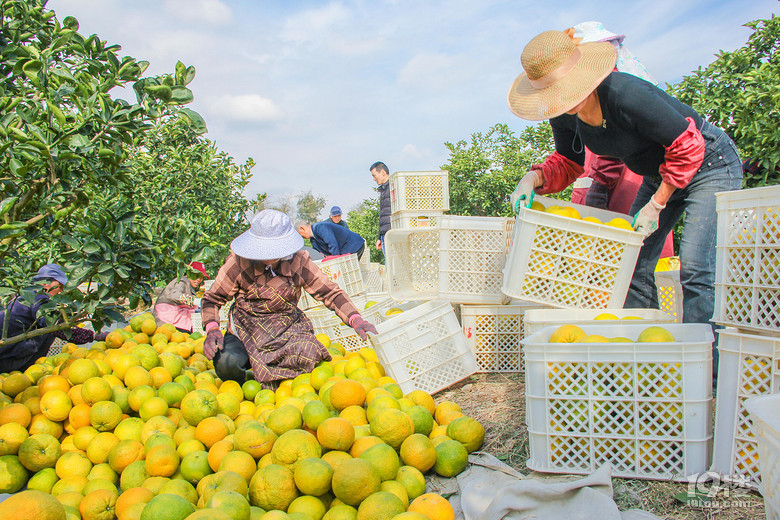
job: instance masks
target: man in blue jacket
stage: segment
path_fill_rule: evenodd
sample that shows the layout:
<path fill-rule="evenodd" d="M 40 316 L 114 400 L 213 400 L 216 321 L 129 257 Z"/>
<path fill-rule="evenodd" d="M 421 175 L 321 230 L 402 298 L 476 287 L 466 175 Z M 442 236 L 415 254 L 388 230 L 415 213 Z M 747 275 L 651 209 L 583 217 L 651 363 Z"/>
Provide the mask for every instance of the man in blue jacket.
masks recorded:
<path fill-rule="evenodd" d="M 346 228 L 330 222 L 319 222 L 312 224 L 303 220 L 296 223 L 296 229 L 301 236 L 305 239 L 310 239 L 311 245 L 314 249 L 322 253 L 325 257 L 356 253 L 360 259 L 365 249 L 365 240 L 358 234 Z"/>

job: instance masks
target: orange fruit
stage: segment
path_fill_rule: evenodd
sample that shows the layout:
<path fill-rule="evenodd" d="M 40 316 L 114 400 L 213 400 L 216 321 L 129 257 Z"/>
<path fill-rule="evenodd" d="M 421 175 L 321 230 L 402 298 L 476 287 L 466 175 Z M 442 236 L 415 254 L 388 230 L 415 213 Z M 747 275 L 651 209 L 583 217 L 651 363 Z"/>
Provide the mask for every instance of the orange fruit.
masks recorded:
<path fill-rule="evenodd" d="M 195 507 L 191 502 L 182 496 L 169 493 L 164 493 L 156 496 L 149 501 L 144 508 L 141 516 L 141 520 L 165 519 L 170 520 L 183 520 L 190 515 L 195 512 Z"/>
<path fill-rule="evenodd" d="M 485 431 L 483 426 L 477 421 L 467 416 L 463 416 L 454 420 L 447 425 L 447 436 L 454 440 L 461 442 L 469 453 L 476 451 L 482 446 L 485 436 Z"/>
<path fill-rule="evenodd" d="M 44 433 L 32 435 L 23 441 L 19 447 L 18 456 L 21 463 L 30 471 L 36 472 L 49 467 L 54 467 L 61 454 L 61 449 L 60 444 L 54 436 Z"/>
<path fill-rule="evenodd" d="M 365 410 L 362 406 L 352 405 L 354 406 L 349 406 L 344 409 L 339 413 L 339 417 L 341 417 L 347 420 L 354 426 L 358 426 L 368 424 Z"/>
<path fill-rule="evenodd" d="M 258 470 L 251 479 L 248 490 L 250 503 L 267 511 L 277 509 L 285 512 L 290 504 L 299 495 L 295 484 L 293 471 L 283 466 L 276 464 L 272 464 Z"/>
<path fill-rule="evenodd" d="M 5 493 L 14 493 L 23 488 L 28 478 L 28 473 L 24 465 L 20 462 L 18 457 L 14 455 L 4 455 L 0 457 L 0 492 Z"/>
<path fill-rule="evenodd" d="M 274 443 L 271 452 L 276 463 L 283 465 L 293 470 L 297 461 L 308 457 L 320 457 L 322 453 L 322 448 L 314 435 L 306 431 L 297 429 L 283 433 Z"/>
<path fill-rule="evenodd" d="M 22 373 L 15 373 L 8 376 L 2 383 L 2 391 L 9 397 L 13 398 L 31 386 L 32 382 L 29 377 Z"/>
<path fill-rule="evenodd" d="M 329 464 L 334 471 L 345 461 L 353 458 L 349 453 L 340 451 L 331 451 L 322 455 L 321 460 Z M 297 470 L 298 465 L 296 465 Z"/>
<path fill-rule="evenodd" d="M 124 491 L 119 496 L 115 505 L 115 510 L 117 517 L 121 518 L 123 514 L 132 504 L 141 503 L 146 504 L 155 496 L 152 492 L 146 488 L 142 487 L 135 487 Z"/>
<path fill-rule="evenodd" d="M 370 495 L 380 490 L 381 480 L 379 474 L 370 462 L 359 458 L 345 461 L 334 471 L 332 482 L 332 490 L 335 496 L 344 503 L 349 505 L 356 506 Z"/>
<path fill-rule="evenodd" d="M 163 398 L 155 396 L 147 399 L 142 403 L 138 411 L 140 418 L 147 421 L 156 416 L 164 416 L 168 413 L 169 409 L 167 402 Z"/>
<path fill-rule="evenodd" d="M 163 445 L 158 445 L 153 448 L 146 454 L 145 465 L 147 473 L 151 476 L 157 476 L 170 477 L 175 473 L 179 466 L 180 462 L 180 458 L 174 447 Z"/>
<path fill-rule="evenodd" d="M 322 447 L 331 450 L 348 451 L 355 440 L 355 433 L 354 426 L 348 420 L 338 417 L 336 418 L 329 418 L 322 422 L 317 429 L 317 438 Z"/>
<path fill-rule="evenodd" d="M 85 426 L 89 426 L 90 424 L 89 415 L 91 408 L 87 403 L 82 403 L 72 407 L 69 413 L 68 418 L 71 427 L 77 430 Z"/>
<path fill-rule="evenodd" d="M 294 470 L 294 476 L 295 484 L 302 493 L 306 495 L 319 496 L 324 494 L 331 489 L 331 482 L 334 471 L 332 467 L 326 462 L 319 458 L 310 457 L 299 461 Z"/>
<path fill-rule="evenodd" d="M 67 392 L 71 386 L 67 379 L 65 377 L 58 375 L 49 375 L 43 377 L 39 382 L 38 386 L 40 395 L 42 396 L 50 390 L 57 389 Z"/>
<path fill-rule="evenodd" d="M 371 434 L 378 437 L 395 449 L 399 449 L 403 441 L 408 437 L 414 433 L 414 424 L 411 418 L 403 412 L 392 408 L 388 408 L 378 412 L 370 421 L 370 428 Z"/>
<path fill-rule="evenodd" d="M 396 480 L 388 480 L 382 482 L 380 489 L 382 491 L 390 492 L 398 497 L 404 505 L 405 508 L 408 507 L 409 501 L 408 495 L 405 487 L 401 483 Z"/>
<path fill-rule="evenodd" d="M 213 472 L 209 464 L 208 453 L 204 451 L 194 451 L 186 455 L 181 459 L 180 466 L 181 476 L 186 480 L 192 484 L 197 484 L 202 479 Z"/>
<path fill-rule="evenodd" d="M 445 477 L 454 477 L 464 470 L 468 463 L 468 453 L 464 445 L 455 440 L 446 440 L 436 446 L 436 462 L 434 465 L 434 471 L 438 474 Z"/>
<path fill-rule="evenodd" d="M 217 442 L 225 438 L 229 433 L 228 427 L 223 420 L 217 417 L 207 417 L 198 423 L 195 430 L 195 439 L 201 442 L 208 450 Z"/>
<path fill-rule="evenodd" d="M 249 422 L 238 427 L 233 435 L 233 442 L 235 449 L 247 452 L 252 455 L 255 460 L 259 460 L 263 456 L 270 452 L 277 438 L 276 434 L 271 430 L 259 422 Z"/>
<path fill-rule="evenodd" d="M 395 480 L 402 484 L 406 490 L 409 499 L 413 500 L 424 493 L 426 488 L 426 483 L 424 475 L 417 469 L 411 466 L 401 466 L 396 476 Z"/>
<path fill-rule="evenodd" d="M 349 452 L 351 456 L 356 458 L 360 456 L 364 451 L 373 446 L 379 444 L 383 442 L 380 438 L 372 435 L 361 437 L 355 440 Z"/>
<path fill-rule="evenodd" d="M 65 510 L 62 504 L 54 497 L 50 494 L 34 490 L 26 490 L 9 497 L 0 504 L 0 518 L 7 520 L 65 520 Z"/>
<path fill-rule="evenodd" d="M 242 451 L 230 451 L 222 459 L 218 468 L 218 471 L 234 471 L 242 476 L 249 482 L 254 474 L 257 470 L 257 463 L 251 455 Z"/>
<path fill-rule="evenodd" d="M 108 461 L 110 450 L 121 441 L 111 432 L 101 432 L 94 436 L 88 443 L 86 451 L 87 456 L 93 464 L 104 463 Z"/>
<path fill-rule="evenodd" d="M 127 466 L 136 461 L 144 459 L 144 445 L 137 440 L 129 439 L 127 440 L 122 440 L 111 449 L 108 456 L 108 462 L 112 470 L 119 474 L 121 474 Z"/>
<path fill-rule="evenodd" d="M 115 507 L 118 496 L 116 492 L 105 489 L 98 489 L 85 495 L 79 506 L 79 512 L 83 520 L 113 520 L 115 517 Z"/>
<path fill-rule="evenodd" d="M 62 435 L 64 429 L 62 422 L 53 421 L 41 414 L 32 417 L 28 430 L 31 435 L 42 433 L 46 433 L 58 438 Z"/>
<path fill-rule="evenodd" d="M 180 407 L 183 417 L 191 426 L 197 426 L 203 419 L 216 416 L 218 412 L 218 403 L 215 395 L 208 391 L 196 389 L 190 392 L 182 399 Z"/>
<path fill-rule="evenodd" d="M 350 406 L 363 406 L 366 399 L 366 393 L 365 389 L 359 382 L 349 379 L 345 379 L 336 382 L 330 389 L 330 402 L 334 409 L 340 411 Z"/>
<path fill-rule="evenodd" d="M 302 414 L 300 410 L 294 406 L 289 404 L 284 404 L 270 413 L 265 422 L 266 426 L 270 429 L 277 435 L 281 435 L 288 431 L 301 428 L 303 423 Z"/>
<path fill-rule="evenodd" d="M 381 481 L 391 480 L 395 478 L 400 466 L 399 455 L 393 448 L 386 444 L 381 443 L 372 446 L 360 454 L 359 458 L 368 461 L 376 470 L 380 477 Z"/>
<path fill-rule="evenodd" d="M 358 520 L 379 520 L 392 519 L 397 515 L 405 512 L 406 506 L 399 497 L 389 492 L 378 491 L 365 498 L 359 505 L 357 517 Z"/>
<path fill-rule="evenodd" d="M 87 457 L 81 453 L 77 452 L 71 452 L 67 453 L 63 453 L 56 462 L 55 467 L 55 472 L 60 479 L 64 479 L 72 477 L 87 477 L 92 469 L 93 465 Z"/>
<path fill-rule="evenodd" d="M 91 425 L 99 431 L 104 432 L 113 430 L 119 423 L 122 419 L 122 411 L 119 405 L 112 401 L 101 401 L 94 404 L 91 408 L 89 416 Z"/>
<path fill-rule="evenodd" d="M 61 390 L 51 390 L 42 396 L 40 402 L 41 412 L 44 416 L 53 421 L 63 421 L 67 418 L 72 406 L 72 402 L 67 393 Z"/>
<path fill-rule="evenodd" d="M 144 367 L 139 365 L 140 366 L 132 366 L 128 367 L 124 375 L 123 379 L 126 387 L 131 390 L 143 385 L 153 386 L 154 381 L 150 373 Z"/>
<path fill-rule="evenodd" d="M 29 434 L 25 427 L 18 423 L 14 422 L 10 422 L 0 426 L 0 456 L 7 455 L 16 455 L 22 442 L 28 438 Z"/>
<path fill-rule="evenodd" d="M 95 362 L 89 359 L 77 359 L 68 367 L 67 374 L 68 381 L 73 385 L 81 384 L 90 378 L 100 376 L 100 371 Z"/>
<path fill-rule="evenodd" d="M 31 421 L 32 415 L 28 407 L 20 403 L 13 403 L 0 410 L 0 426 L 13 422 L 18 424 L 25 428 L 27 428 Z"/>
<path fill-rule="evenodd" d="M 408 507 L 408 512 L 418 512 L 424 514 L 431 520 L 454 520 L 454 510 L 447 500 L 435 493 L 426 493 L 415 498 Z"/>
<path fill-rule="evenodd" d="M 436 459 L 436 452 L 433 444 L 427 436 L 418 433 L 412 435 L 403 441 L 400 450 L 401 461 L 406 465 L 414 467 L 424 473 L 434 466 Z"/>
<path fill-rule="evenodd" d="M 106 346 L 110 348 L 115 349 L 120 347 L 124 341 L 124 337 L 122 335 L 118 330 L 114 330 L 108 334 L 105 340 Z"/>

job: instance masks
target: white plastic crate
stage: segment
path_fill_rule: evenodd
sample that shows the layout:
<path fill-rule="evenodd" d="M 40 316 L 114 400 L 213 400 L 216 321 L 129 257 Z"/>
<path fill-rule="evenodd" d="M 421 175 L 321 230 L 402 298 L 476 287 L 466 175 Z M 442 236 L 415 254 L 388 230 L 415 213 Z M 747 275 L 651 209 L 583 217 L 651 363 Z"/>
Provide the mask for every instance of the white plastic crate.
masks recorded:
<path fill-rule="evenodd" d="M 679 270 L 672 270 L 668 271 L 655 271 L 655 281 L 657 289 L 658 301 L 660 309 L 673 317 L 676 322 L 681 323 L 683 315 L 682 289 Z"/>
<path fill-rule="evenodd" d="M 460 306 L 460 319 L 464 334 L 479 366 L 479 372 L 523 372 L 522 352 L 520 342 L 524 335 L 523 321 L 526 311 L 541 307 L 537 304 L 527 303 L 520 303 L 508 305 L 468 305 L 464 304 Z"/>
<path fill-rule="evenodd" d="M 613 476 L 635 478 L 686 481 L 686 476 L 707 471 L 712 445 L 711 413 L 712 409 L 711 368 L 713 335 L 708 324 L 669 324 L 664 326 L 677 340 L 670 343 L 548 343 L 549 338 L 558 326 L 547 327 L 525 338 L 523 344 L 526 372 L 526 418 L 528 426 L 531 456 L 527 464 L 530 469 L 544 472 L 589 474 L 605 463 L 612 464 Z M 648 324 L 586 325 L 581 328 L 588 334 L 626 337 L 634 341 Z"/>
<path fill-rule="evenodd" d="M 399 301 L 440 299 L 458 303 L 502 303 L 508 300 L 501 292 L 502 273 L 506 258 L 508 240 L 514 220 L 501 217 L 474 217 L 446 215 L 442 217 L 438 228 L 399 229 L 389 231 L 385 236 L 385 244 L 388 252 L 386 279 L 391 296 Z"/>
<path fill-rule="evenodd" d="M 370 263 L 370 249 L 368 245 L 366 240 L 364 238 L 364 249 L 363 254 L 359 257 L 358 261 L 361 268 L 367 267 Z"/>
<path fill-rule="evenodd" d="M 365 286 L 363 282 L 360 265 L 356 254 L 344 255 L 328 260 L 319 260 L 314 262 L 330 280 L 336 283 L 341 288 L 351 297 L 365 292 Z M 322 306 L 322 303 L 316 300 L 303 288 L 298 304 L 299 309 L 305 310 Z"/>
<path fill-rule="evenodd" d="M 780 520 L 780 395 L 756 397 L 749 400 L 747 406 L 752 419 L 754 432 L 758 442 L 759 463 L 763 477 L 760 490 L 764 498 L 766 516 L 768 520 Z"/>
<path fill-rule="evenodd" d="M 366 266 L 361 266 L 361 273 L 365 287 L 367 292 L 380 292 L 384 290 L 384 280 L 382 266 L 377 263 L 372 263 Z"/>
<path fill-rule="evenodd" d="M 641 234 L 633 231 L 529 209 L 523 207 L 517 216 L 510 250 L 507 259 L 501 291 L 509 297 L 564 308 L 619 308 L 623 305 L 643 239 Z M 574 208 L 584 217 L 595 217 L 604 223 L 616 217 L 627 218 L 622 214 L 544 197 L 535 198 L 547 207 L 555 205 Z"/>
<path fill-rule="evenodd" d="M 537 308 L 527 310 L 524 321 L 524 335 L 531 335 L 546 327 L 554 325 L 572 324 L 580 326 L 585 325 L 621 325 L 637 323 L 634 321 L 629 321 L 621 318 L 630 317 L 641 318 L 641 323 L 645 326 L 658 323 L 673 323 L 674 319 L 669 314 L 657 309 L 567 309 Z M 604 313 L 609 313 L 617 316 L 618 320 L 597 320 L 593 318 Z"/>
<path fill-rule="evenodd" d="M 390 188 L 391 214 L 400 211 L 427 211 L 432 210 L 445 211 L 449 209 L 449 187 L 447 171 L 398 171 L 390 175 Z"/>
<path fill-rule="evenodd" d="M 766 187 L 720 193 L 716 193 L 718 220 L 716 285 L 714 321 L 720 324 L 761 332 L 780 333 L 780 231 L 780 186 Z"/>
<path fill-rule="evenodd" d="M 780 393 L 780 339 L 776 338 L 740 332 L 734 329 L 720 329 L 718 348 L 719 353 L 718 386 L 716 401 L 714 448 L 712 471 L 745 480 L 755 489 L 761 482 L 757 441 L 755 437 L 746 403 L 752 397 Z"/>
<path fill-rule="evenodd" d="M 220 308 L 219 314 L 220 320 L 220 327 L 223 331 L 227 329 L 229 318 L 229 312 L 234 300 L 232 300 Z M 191 314 L 192 322 L 192 332 L 197 332 L 204 333 L 204 331 L 201 312 L 194 312 Z"/>
<path fill-rule="evenodd" d="M 448 302 L 436 300 L 420 304 L 377 325 L 378 335 L 368 335 L 388 375 L 394 378 L 405 394 L 417 389 L 433 394 L 475 373 L 479 368 L 471 351 L 452 307 Z"/>
<path fill-rule="evenodd" d="M 426 212 L 408 211 L 400 211 L 391 214 L 391 229 L 430 227 L 437 227 L 441 218 L 443 215 L 443 211 L 430 211 Z"/>

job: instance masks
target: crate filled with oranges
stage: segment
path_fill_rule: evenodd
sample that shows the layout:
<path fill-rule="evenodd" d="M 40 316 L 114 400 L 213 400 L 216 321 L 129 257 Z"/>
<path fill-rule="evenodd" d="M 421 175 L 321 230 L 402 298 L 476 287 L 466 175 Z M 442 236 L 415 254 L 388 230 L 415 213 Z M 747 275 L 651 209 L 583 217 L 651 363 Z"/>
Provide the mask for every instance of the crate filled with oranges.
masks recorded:
<path fill-rule="evenodd" d="M 530 208 L 521 208 L 517 216 L 512 237 L 512 243 L 506 262 L 501 291 L 510 298 L 535 302 L 555 307 L 581 309 L 622 307 L 642 242 L 642 236 L 633 230 L 623 214 L 544 197 L 537 197 Z"/>
<path fill-rule="evenodd" d="M 613 475 L 622 477 L 686 481 L 688 475 L 705 472 L 709 467 L 712 432 L 711 420 L 712 402 L 711 371 L 713 335 L 710 326 L 702 324 L 673 324 L 653 325 L 632 323 L 619 325 L 564 325 L 547 327 L 525 338 L 523 344 L 526 368 L 526 414 L 529 434 L 530 456 L 527 466 L 535 471 L 589 474 L 605 463 L 612 464 Z"/>

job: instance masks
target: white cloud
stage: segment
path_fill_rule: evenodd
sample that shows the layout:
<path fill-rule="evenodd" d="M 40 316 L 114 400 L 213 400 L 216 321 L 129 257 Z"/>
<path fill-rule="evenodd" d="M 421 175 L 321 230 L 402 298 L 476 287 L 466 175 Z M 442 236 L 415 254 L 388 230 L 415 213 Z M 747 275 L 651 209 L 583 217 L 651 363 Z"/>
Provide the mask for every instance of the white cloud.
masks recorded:
<path fill-rule="evenodd" d="M 441 53 L 422 53 L 415 56 L 398 72 L 398 84 L 402 86 L 422 88 L 429 90 L 440 90 L 462 74 L 463 69 L 460 58 Z"/>
<path fill-rule="evenodd" d="M 209 105 L 209 111 L 218 117 L 233 121 L 264 123 L 275 121 L 283 118 L 284 114 L 280 108 L 272 100 L 256 94 L 249 94 L 245 95 L 223 95 L 213 100 Z"/>
<path fill-rule="evenodd" d="M 183 20 L 193 22 L 204 23 L 210 25 L 225 25 L 230 23 L 233 19 L 231 8 L 220 0 L 165 0 L 165 4 L 166 10 L 175 16 Z"/>
<path fill-rule="evenodd" d="M 350 11 L 339 3 L 332 3 L 323 7 L 299 12 L 287 18 L 280 35 L 282 39 L 298 43 L 319 42 L 336 33 L 338 27 L 343 27 L 350 18 Z"/>

